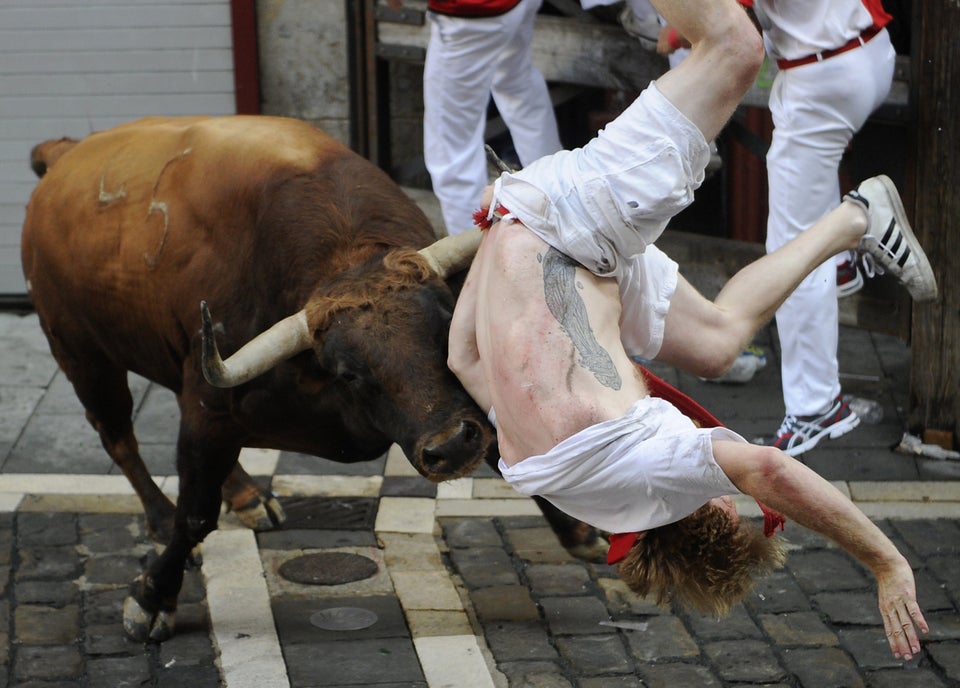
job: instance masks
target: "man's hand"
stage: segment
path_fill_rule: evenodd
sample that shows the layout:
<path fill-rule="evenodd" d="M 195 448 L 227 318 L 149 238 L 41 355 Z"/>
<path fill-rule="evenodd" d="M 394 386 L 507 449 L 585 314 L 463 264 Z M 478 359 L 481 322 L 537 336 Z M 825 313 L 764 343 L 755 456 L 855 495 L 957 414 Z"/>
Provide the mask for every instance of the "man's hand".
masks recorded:
<path fill-rule="evenodd" d="M 387 0 L 387 4 L 391 10 L 398 11 L 402 8 L 403 4 L 403 0 Z"/>
<path fill-rule="evenodd" d="M 901 557 L 899 561 L 888 569 L 874 570 L 878 586 L 879 607 L 883 619 L 887 638 L 894 656 L 909 661 L 920 651 L 918 632 L 927 633 L 929 628 L 916 600 L 915 584 L 913 572 L 905 558 Z"/>

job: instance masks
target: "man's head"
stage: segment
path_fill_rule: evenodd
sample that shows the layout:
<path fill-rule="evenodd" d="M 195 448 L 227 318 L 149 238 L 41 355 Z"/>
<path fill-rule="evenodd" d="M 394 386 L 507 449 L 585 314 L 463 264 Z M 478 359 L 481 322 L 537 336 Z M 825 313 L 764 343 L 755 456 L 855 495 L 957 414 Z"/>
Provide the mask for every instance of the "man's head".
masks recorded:
<path fill-rule="evenodd" d="M 713 500 L 689 516 L 676 522 L 641 533 L 618 567 L 619 577 L 635 592 L 642 596 L 652 595 L 660 605 L 664 605 L 675 599 L 682 605 L 716 617 L 725 614 L 752 590 L 757 577 L 783 565 L 785 558 L 784 548 L 778 538 L 766 537 L 761 529 L 740 520 L 731 504 L 725 501 Z"/>

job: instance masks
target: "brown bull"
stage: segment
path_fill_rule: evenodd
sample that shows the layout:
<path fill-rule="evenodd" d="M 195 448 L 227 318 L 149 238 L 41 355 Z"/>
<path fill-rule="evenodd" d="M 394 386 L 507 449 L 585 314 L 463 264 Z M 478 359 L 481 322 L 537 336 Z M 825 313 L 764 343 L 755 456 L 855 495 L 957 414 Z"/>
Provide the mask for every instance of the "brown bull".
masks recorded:
<path fill-rule="evenodd" d="M 79 140 L 49 141 L 34 148 L 32 167 L 42 177 L 28 205 L 22 240 L 23 266 L 30 294 L 54 355 L 73 385 L 108 453 L 129 479 L 143 504 L 149 529 L 168 545 L 161 556 L 136 580 L 124 608 L 124 627 L 133 638 L 163 640 L 171 634 L 184 565 L 191 549 L 216 527 L 222 494 L 234 510 L 256 504 L 262 526 L 283 518 L 278 505 L 260 492 L 236 462 L 241 447 L 270 447 L 350 462 L 373 459 L 397 442 L 420 473 L 434 481 L 458 477 L 496 456 L 495 436 L 488 422 L 446 367 L 446 336 L 455 297 L 444 275 L 467 266 L 477 237 L 458 234 L 451 252 L 448 239 L 423 249 L 435 239 L 427 218 L 381 170 L 306 123 L 289 119 L 241 116 L 216 118 L 148 118 Z M 181 492 L 175 508 L 160 491 L 144 466 L 132 428 L 128 370 L 174 390 L 182 413 L 176 453 Z M 552 513 L 567 545 L 596 535 Z M 216 343 L 233 356 L 221 361 Z"/>

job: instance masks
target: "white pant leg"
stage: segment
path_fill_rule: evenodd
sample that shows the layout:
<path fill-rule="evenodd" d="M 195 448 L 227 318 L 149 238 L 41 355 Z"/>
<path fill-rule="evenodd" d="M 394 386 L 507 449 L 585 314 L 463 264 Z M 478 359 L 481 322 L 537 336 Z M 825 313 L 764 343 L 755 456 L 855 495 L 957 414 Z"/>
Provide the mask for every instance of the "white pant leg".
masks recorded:
<path fill-rule="evenodd" d="M 518 40 L 531 40 L 533 18 L 541 0 L 522 0 L 515 8 L 505 14 L 492 17 L 462 18 L 428 13 L 431 29 L 424 70 L 424 157 L 442 212 L 447 231 L 453 235 L 472 227 L 472 213 L 479 207 L 482 191 L 489 182 L 483 145 L 487 108 L 498 64 L 506 50 L 516 51 L 529 57 L 529 46 L 522 50 L 514 46 Z M 529 30 L 525 35 L 520 29 L 529 23 Z M 541 88 L 547 92 L 540 76 Z M 554 150 L 560 149 L 558 138 Z"/>
<path fill-rule="evenodd" d="M 545 79 L 532 62 L 532 42 L 536 17 L 543 0 L 528 0 L 519 4 L 524 14 L 511 41 L 502 52 L 496 66 L 492 87 L 492 94 L 497 107 L 512 136 L 513 143 L 522 165 L 526 166 L 539 158 L 559 151 L 562 147 L 559 136 L 556 118 Z"/>
<path fill-rule="evenodd" d="M 773 251 L 789 241 L 839 204 L 838 167 L 847 143 L 885 97 L 891 84 L 894 55 L 885 30 L 867 45 L 824 61 L 781 72 L 776 78 L 769 102 L 774 124 L 773 142 L 767 156 L 770 209 L 767 232 L 767 251 Z M 830 259 L 814 271 L 778 310 L 776 320 L 782 348 L 781 371 L 786 414 L 807 415 L 822 412 L 840 392 L 837 358 L 838 322 L 835 261 Z"/>

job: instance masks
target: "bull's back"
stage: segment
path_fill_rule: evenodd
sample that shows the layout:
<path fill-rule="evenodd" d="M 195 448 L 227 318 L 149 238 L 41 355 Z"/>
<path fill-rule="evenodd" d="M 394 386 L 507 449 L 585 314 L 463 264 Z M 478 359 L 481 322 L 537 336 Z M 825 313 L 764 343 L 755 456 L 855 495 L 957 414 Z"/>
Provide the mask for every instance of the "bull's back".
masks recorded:
<path fill-rule="evenodd" d="M 198 294 L 210 299 L 239 281 L 243 264 L 252 260 L 254 227 L 264 190 L 279 177 L 306 173 L 316 168 L 322 157 L 343 155 L 343 146 L 303 122 L 278 118 L 230 117 L 222 118 L 149 118 L 91 135 L 70 146 L 42 144 L 35 149 L 34 167 L 41 163 L 46 170 L 28 204 L 21 245 L 24 272 L 31 297 L 42 319 L 70 337 L 98 339 L 117 350 L 110 355 L 138 358 L 124 363 L 143 374 L 169 382 L 188 344 L 184 330 L 197 320 Z M 158 358 L 158 371 L 145 370 L 151 356 Z M 43 160 L 44 150 L 52 152 L 49 160 Z"/>

